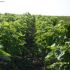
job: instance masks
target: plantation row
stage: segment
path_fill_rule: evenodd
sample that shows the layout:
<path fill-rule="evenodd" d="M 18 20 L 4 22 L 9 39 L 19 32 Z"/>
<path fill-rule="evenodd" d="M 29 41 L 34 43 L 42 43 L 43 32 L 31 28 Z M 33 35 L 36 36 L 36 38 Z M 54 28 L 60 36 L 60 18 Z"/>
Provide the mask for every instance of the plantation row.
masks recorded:
<path fill-rule="evenodd" d="M 32 15 L 28 13 L 26 14 L 21 15 L 11 14 L 5 13 L 7 14 L 0 14 L 0 70 L 53 70 L 51 69 L 56 70 L 70 70 L 70 24 L 68 19 L 68 22 L 60 19 L 62 18 L 60 17 L 46 16 L 36 15 Z"/>

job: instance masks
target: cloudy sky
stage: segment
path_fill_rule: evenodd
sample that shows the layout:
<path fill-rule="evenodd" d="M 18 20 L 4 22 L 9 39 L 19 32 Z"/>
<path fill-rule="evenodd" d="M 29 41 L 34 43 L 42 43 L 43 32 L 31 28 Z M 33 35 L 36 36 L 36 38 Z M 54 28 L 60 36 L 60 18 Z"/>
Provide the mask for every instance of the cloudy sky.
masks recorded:
<path fill-rule="evenodd" d="M 22 14 L 28 12 L 32 14 L 36 14 L 49 15 L 58 15 L 59 17 L 59 15 L 63 16 L 61 15 L 65 16 L 63 15 L 68 16 L 70 16 L 70 0 L 0 0 L 0 6 L 0 13 L 9 13 Z M 1 1 L 5 1 L 3 2 L 1 2 Z"/>

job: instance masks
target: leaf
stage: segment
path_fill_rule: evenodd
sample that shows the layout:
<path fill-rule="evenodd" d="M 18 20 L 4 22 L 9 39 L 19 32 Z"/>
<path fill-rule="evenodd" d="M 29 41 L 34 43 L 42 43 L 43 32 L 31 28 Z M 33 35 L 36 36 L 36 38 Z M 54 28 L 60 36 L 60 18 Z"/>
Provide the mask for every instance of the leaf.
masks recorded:
<path fill-rule="evenodd" d="M 0 50 L 0 56 L 10 56 L 12 55 L 2 50 Z"/>

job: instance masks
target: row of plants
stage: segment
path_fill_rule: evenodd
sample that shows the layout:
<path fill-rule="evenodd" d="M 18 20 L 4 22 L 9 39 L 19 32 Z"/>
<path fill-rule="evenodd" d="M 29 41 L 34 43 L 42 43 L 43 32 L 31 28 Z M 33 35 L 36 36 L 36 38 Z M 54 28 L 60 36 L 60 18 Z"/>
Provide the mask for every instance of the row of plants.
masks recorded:
<path fill-rule="evenodd" d="M 48 16 L 36 15 L 32 15 L 29 13 L 21 15 L 11 14 L 6 13 L 4 14 L 0 14 L 0 69 L 3 70 L 68 70 L 70 69 L 69 65 L 70 67 L 70 23 L 66 23 L 65 21 L 58 17 L 54 16 Z"/>

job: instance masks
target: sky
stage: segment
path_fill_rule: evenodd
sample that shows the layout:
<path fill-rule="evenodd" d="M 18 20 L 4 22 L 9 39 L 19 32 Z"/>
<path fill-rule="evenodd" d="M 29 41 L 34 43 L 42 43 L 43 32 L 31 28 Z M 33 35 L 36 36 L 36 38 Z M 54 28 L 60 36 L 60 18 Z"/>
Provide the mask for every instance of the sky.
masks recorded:
<path fill-rule="evenodd" d="M 36 14 L 43 15 L 52 15 L 56 16 L 54 15 L 59 16 L 70 16 L 70 0 L 0 0 L 0 13 L 8 13 L 21 14 L 28 12 L 32 14 L 38 15 Z M 2 1 L 4 2 L 1 2 Z"/>

